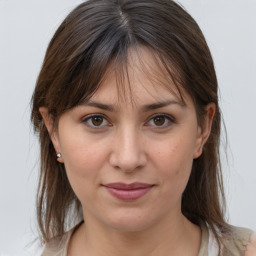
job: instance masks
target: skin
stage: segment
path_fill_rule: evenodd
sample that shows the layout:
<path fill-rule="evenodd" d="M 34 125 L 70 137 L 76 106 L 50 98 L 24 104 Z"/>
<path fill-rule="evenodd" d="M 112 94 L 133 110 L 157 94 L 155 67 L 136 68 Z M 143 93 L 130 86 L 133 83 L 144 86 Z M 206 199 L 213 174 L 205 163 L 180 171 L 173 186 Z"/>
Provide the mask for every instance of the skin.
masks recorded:
<path fill-rule="evenodd" d="M 80 105 L 62 115 L 59 120 L 58 129 L 54 129 L 52 121 L 45 106 L 40 109 L 57 153 L 61 153 L 62 157 L 57 160 L 64 163 L 70 183 L 75 193 L 81 202 L 85 223 L 79 227 L 72 237 L 68 251 L 68 255 L 98 255 L 160 256 L 174 255 L 198 255 L 201 238 L 201 229 L 189 221 L 181 214 L 181 198 L 189 178 L 194 159 L 201 155 L 203 146 L 209 135 L 216 106 L 212 103 L 207 106 L 203 126 L 198 125 L 195 108 L 191 98 L 184 92 L 185 106 L 176 94 L 172 93 L 162 86 L 155 87 L 143 72 L 138 68 L 140 64 L 136 54 L 130 52 L 133 66 L 128 68 L 132 99 L 127 91 L 126 97 L 118 97 L 115 73 L 109 71 L 103 83 L 90 100 L 90 104 Z M 132 201 L 123 201 L 112 196 L 103 185 L 115 182 L 121 182 L 126 183 L 141 182 L 153 185 L 152 189 L 139 199 Z M 140 57 L 152 68 L 152 72 L 157 71 L 152 56 L 148 50 L 143 49 Z M 110 109 L 102 109 L 99 104 L 105 104 Z M 166 106 L 155 106 L 163 102 Z M 93 120 L 90 115 L 95 115 Z"/>
<path fill-rule="evenodd" d="M 245 256 L 256 256 L 256 233 L 252 234 L 252 235 L 250 239 L 250 242 L 247 247 L 247 252 L 246 250 Z"/>

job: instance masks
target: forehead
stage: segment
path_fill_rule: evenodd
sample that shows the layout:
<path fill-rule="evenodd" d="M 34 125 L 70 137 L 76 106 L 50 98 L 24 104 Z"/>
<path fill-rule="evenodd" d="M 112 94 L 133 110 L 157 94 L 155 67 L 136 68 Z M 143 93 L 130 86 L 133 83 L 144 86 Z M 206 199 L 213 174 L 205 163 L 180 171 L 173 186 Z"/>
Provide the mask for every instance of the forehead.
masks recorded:
<path fill-rule="evenodd" d="M 143 101 L 145 102 L 173 100 L 185 105 L 189 98 L 188 94 L 179 86 L 175 82 L 170 74 L 157 55 L 153 51 L 146 47 L 138 47 L 140 48 L 130 49 L 128 53 L 127 60 L 117 65 L 115 63 L 111 63 L 105 74 L 99 87 L 90 100 L 96 100 L 94 99 L 117 104 L 123 102 L 136 105 Z"/>

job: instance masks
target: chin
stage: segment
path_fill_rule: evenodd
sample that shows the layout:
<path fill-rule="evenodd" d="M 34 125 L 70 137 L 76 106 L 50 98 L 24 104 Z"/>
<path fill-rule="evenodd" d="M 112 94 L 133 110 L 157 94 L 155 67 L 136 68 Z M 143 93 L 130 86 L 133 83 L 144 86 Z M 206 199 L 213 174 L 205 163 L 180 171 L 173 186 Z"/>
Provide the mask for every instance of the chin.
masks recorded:
<path fill-rule="evenodd" d="M 156 223 L 157 221 L 156 219 L 152 218 L 152 214 L 145 214 L 137 212 L 130 211 L 126 209 L 123 213 L 115 214 L 112 215 L 107 218 L 104 218 L 104 221 L 105 225 L 106 225 L 112 229 L 122 232 L 139 232 L 147 229 Z"/>

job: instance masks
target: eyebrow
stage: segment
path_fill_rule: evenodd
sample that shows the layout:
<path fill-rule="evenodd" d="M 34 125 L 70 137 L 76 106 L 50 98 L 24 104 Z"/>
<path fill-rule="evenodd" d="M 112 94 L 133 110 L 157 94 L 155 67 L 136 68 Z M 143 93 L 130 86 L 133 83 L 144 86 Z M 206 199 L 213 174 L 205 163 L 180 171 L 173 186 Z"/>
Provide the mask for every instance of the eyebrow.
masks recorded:
<path fill-rule="evenodd" d="M 142 107 L 142 110 L 145 112 L 152 110 L 159 109 L 157 108 L 161 108 L 171 105 L 175 105 L 173 104 L 178 105 L 183 107 L 186 105 L 183 103 L 178 101 L 172 100 L 167 100 L 169 101 L 158 102 L 146 105 Z"/>
<path fill-rule="evenodd" d="M 147 104 L 143 106 L 141 108 L 143 112 L 147 112 L 151 110 L 155 110 L 156 109 L 165 107 L 171 105 L 178 105 L 182 107 L 183 107 L 186 105 L 182 102 L 181 102 L 173 100 L 167 100 L 169 101 L 157 102 L 151 104 Z M 98 108 L 104 110 L 108 111 L 113 112 L 115 109 L 113 105 L 105 104 L 99 102 L 93 101 L 88 101 L 81 104 L 84 106 L 90 106 Z"/>
<path fill-rule="evenodd" d="M 111 105 L 101 103 L 92 101 L 89 101 L 85 102 L 81 105 L 86 106 L 90 106 L 105 110 L 113 112 L 114 111 L 114 107 Z"/>

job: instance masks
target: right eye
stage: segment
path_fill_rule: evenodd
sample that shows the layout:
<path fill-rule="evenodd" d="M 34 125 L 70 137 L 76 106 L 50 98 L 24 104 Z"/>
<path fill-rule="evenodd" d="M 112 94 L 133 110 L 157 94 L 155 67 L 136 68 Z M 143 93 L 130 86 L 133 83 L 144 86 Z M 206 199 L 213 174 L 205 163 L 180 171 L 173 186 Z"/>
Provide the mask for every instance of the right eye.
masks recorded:
<path fill-rule="evenodd" d="M 90 115 L 84 118 L 83 123 L 85 123 L 86 126 L 93 129 L 98 129 L 103 128 L 107 126 L 110 126 L 110 124 L 107 120 L 103 115 L 93 114 L 94 115 Z"/>

